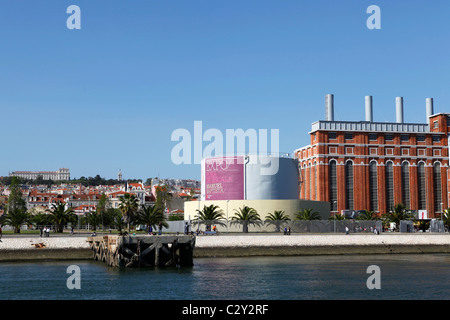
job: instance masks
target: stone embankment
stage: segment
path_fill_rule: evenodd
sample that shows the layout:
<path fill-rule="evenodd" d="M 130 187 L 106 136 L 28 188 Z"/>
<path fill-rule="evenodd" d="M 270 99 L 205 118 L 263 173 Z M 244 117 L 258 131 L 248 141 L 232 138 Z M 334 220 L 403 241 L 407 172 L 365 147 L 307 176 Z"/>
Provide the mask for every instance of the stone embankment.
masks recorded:
<path fill-rule="evenodd" d="M 409 234 L 400 234 L 386 233 L 381 235 L 367 234 L 317 234 L 309 235 L 305 234 L 297 235 L 253 234 L 241 235 L 237 234 L 203 235 L 197 237 L 194 252 L 194 257 L 230 257 L 263 256 L 310 255 L 353 254 L 427 253 L 450 253 L 450 234 L 427 234 L 423 233 Z M 94 259 L 86 237 L 78 236 L 58 236 L 46 238 L 21 236 L 9 236 L 1 238 L 0 247 L 0 261 Z"/>

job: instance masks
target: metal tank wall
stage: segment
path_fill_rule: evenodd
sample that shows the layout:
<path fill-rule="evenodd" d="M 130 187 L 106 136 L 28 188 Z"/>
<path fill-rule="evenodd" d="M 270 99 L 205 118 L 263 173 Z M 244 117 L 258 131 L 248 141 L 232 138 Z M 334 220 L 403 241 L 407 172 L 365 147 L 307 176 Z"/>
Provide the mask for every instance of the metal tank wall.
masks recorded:
<path fill-rule="evenodd" d="M 299 190 L 298 186 L 299 180 L 297 159 L 268 156 L 256 156 L 249 155 L 245 162 L 245 200 L 263 200 L 272 199 L 276 200 L 289 199 L 299 199 Z"/>
<path fill-rule="evenodd" d="M 271 156 L 251 155 L 244 156 L 211 158 L 203 159 L 201 166 L 202 174 L 202 200 L 269 200 L 298 199 L 298 181 L 299 181 L 297 160 L 292 158 L 287 158 Z"/>

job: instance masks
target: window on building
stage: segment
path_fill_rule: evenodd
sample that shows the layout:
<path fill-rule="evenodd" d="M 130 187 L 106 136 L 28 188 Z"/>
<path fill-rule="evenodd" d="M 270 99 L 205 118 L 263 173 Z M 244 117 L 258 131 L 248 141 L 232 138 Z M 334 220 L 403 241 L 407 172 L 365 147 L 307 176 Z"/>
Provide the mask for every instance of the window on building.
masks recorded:
<path fill-rule="evenodd" d="M 337 139 L 337 133 L 335 132 L 329 132 L 328 135 L 328 139 L 333 140 Z"/>
<path fill-rule="evenodd" d="M 386 134 L 385 137 L 385 141 L 393 141 L 393 135 L 391 134 Z"/>
<path fill-rule="evenodd" d="M 344 136 L 345 138 L 345 140 L 352 140 L 353 138 L 353 133 L 346 132 Z"/>
<path fill-rule="evenodd" d="M 426 210 L 426 186 L 425 171 L 425 167 L 423 162 L 420 162 L 418 166 L 418 209 L 421 210 Z"/>
<path fill-rule="evenodd" d="M 346 209 L 351 210 L 355 209 L 354 208 L 354 194 L 353 173 L 353 164 L 351 161 L 347 161 L 345 165 L 345 182 L 346 202 Z"/>
<path fill-rule="evenodd" d="M 330 205 L 331 211 L 337 211 L 337 165 L 335 160 L 331 160 L 329 164 L 328 171 L 329 169 L 329 193 Z"/>
<path fill-rule="evenodd" d="M 433 166 L 433 175 L 434 195 L 434 202 L 435 206 L 434 211 L 436 212 L 440 212 L 441 210 L 442 195 L 441 192 L 442 191 L 441 184 L 441 167 L 440 163 L 435 163 Z"/>
<path fill-rule="evenodd" d="M 401 167 L 401 171 L 402 191 L 402 203 L 408 208 L 410 208 L 410 189 L 409 168 L 409 164 L 406 162 L 404 162 Z"/>
<path fill-rule="evenodd" d="M 437 129 L 439 126 L 437 119 L 436 121 L 433 121 L 433 128 Z"/>
<path fill-rule="evenodd" d="M 369 141 L 376 141 L 378 136 L 377 135 L 376 133 L 370 133 L 369 136 Z"/>
<path fill-rule="evenodd" d="M 386 163 L 385 170 L 386 195 L 386 201 L 387 211 L 389 211 L 393 210 L 394 204 L 394 184 L 393 169 L 393 165 L 391 161 L 390 161 Z"/>
<path fill-rule="evenodd" d="M 432 141 L 435 142 L 440 142 L 440 136 L 436 135 L 433 135 L 432 137 Z"/>
<path fill-rule="evenodd" d="M 424 142 L 425 140 L 425 135 L 417 135 L 417 139 L 416 137 L 417 142 Z"/>
<path fill-rule="evenodd" d="M 405 142 L 409 141 L 409 136 L 407 135 L 401 135 L 401 141 Z"/>
<path fill-rule="evenodd" d="M 369 164 L 369 184 L 370 210 L 373 211 L 378 211 L 378 198 L 377 177 L 377 163 L 373 161 Z"/>

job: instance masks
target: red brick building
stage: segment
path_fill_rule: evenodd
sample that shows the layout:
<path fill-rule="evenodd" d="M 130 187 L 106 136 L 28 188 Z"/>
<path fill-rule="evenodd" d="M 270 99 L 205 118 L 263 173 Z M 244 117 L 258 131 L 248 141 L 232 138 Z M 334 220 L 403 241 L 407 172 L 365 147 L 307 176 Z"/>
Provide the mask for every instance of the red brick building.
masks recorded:
<path fill-rule="evenodd" d="M 450 122 L 450 114 L 433 114 L 432 100 L 427 98 L 427 112 L 428 124 L 403 123 L 403 107 L 401 98 L 397 98 L 397 118 L 395 123 L 372 122 L 371 97 L 366 97 L 366 121 L 334 121 L 332 95 L 327 95 L 327 120 L 314 122 L 310 134 L 311 144 L 294 151 L 298 160 L 301 180 L 300 199 L 324 201 L 330 202 L 331 213 L 342 212 L 346 210 L 370 210 L 383 214 L 392 209 L 395 204 L 402 203 L 412 210 L 426 210 L 428 218 L 440 217 L 441 211 L 449 207 L 448 190 L 448 170 L 449 162 L 448 137 Z"/>

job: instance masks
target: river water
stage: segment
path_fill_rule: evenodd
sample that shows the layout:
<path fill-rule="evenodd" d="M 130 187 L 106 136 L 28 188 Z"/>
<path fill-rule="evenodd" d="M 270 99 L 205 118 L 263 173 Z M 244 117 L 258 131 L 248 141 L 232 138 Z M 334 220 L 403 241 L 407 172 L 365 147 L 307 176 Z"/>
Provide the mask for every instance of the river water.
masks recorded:
<path fill-rule="evenodd" d="M 99 299 L 130 300 L 234 300 L 238 299 L 253 300 L 298 300 L 397 299 L 412 299 L 431 300 L 448 299 L 450 295 L 450 254 L 434 254 L 400 255 L 356 255 L 276 257 L 228 258 L 202 258 L 194 259 L 194 266 L 189 268 L 147 269 L 124 269 L 110 268 L 100 262 L 89 261 L 0 263 L 0 300 L 94 300 Z M 379 266 L 379 276 L 376 280 L 381 288 L 369 289 L 366 282 L 373 274 L 368 272 L 368 266 Z M 81 284 L 79 289 L 68 289 L 68 278 L 79 275 L 78 279 L 69 282 Z M 73 274 L 67 270 L 70 265 L 79 266 L 79 273 Z"/>

